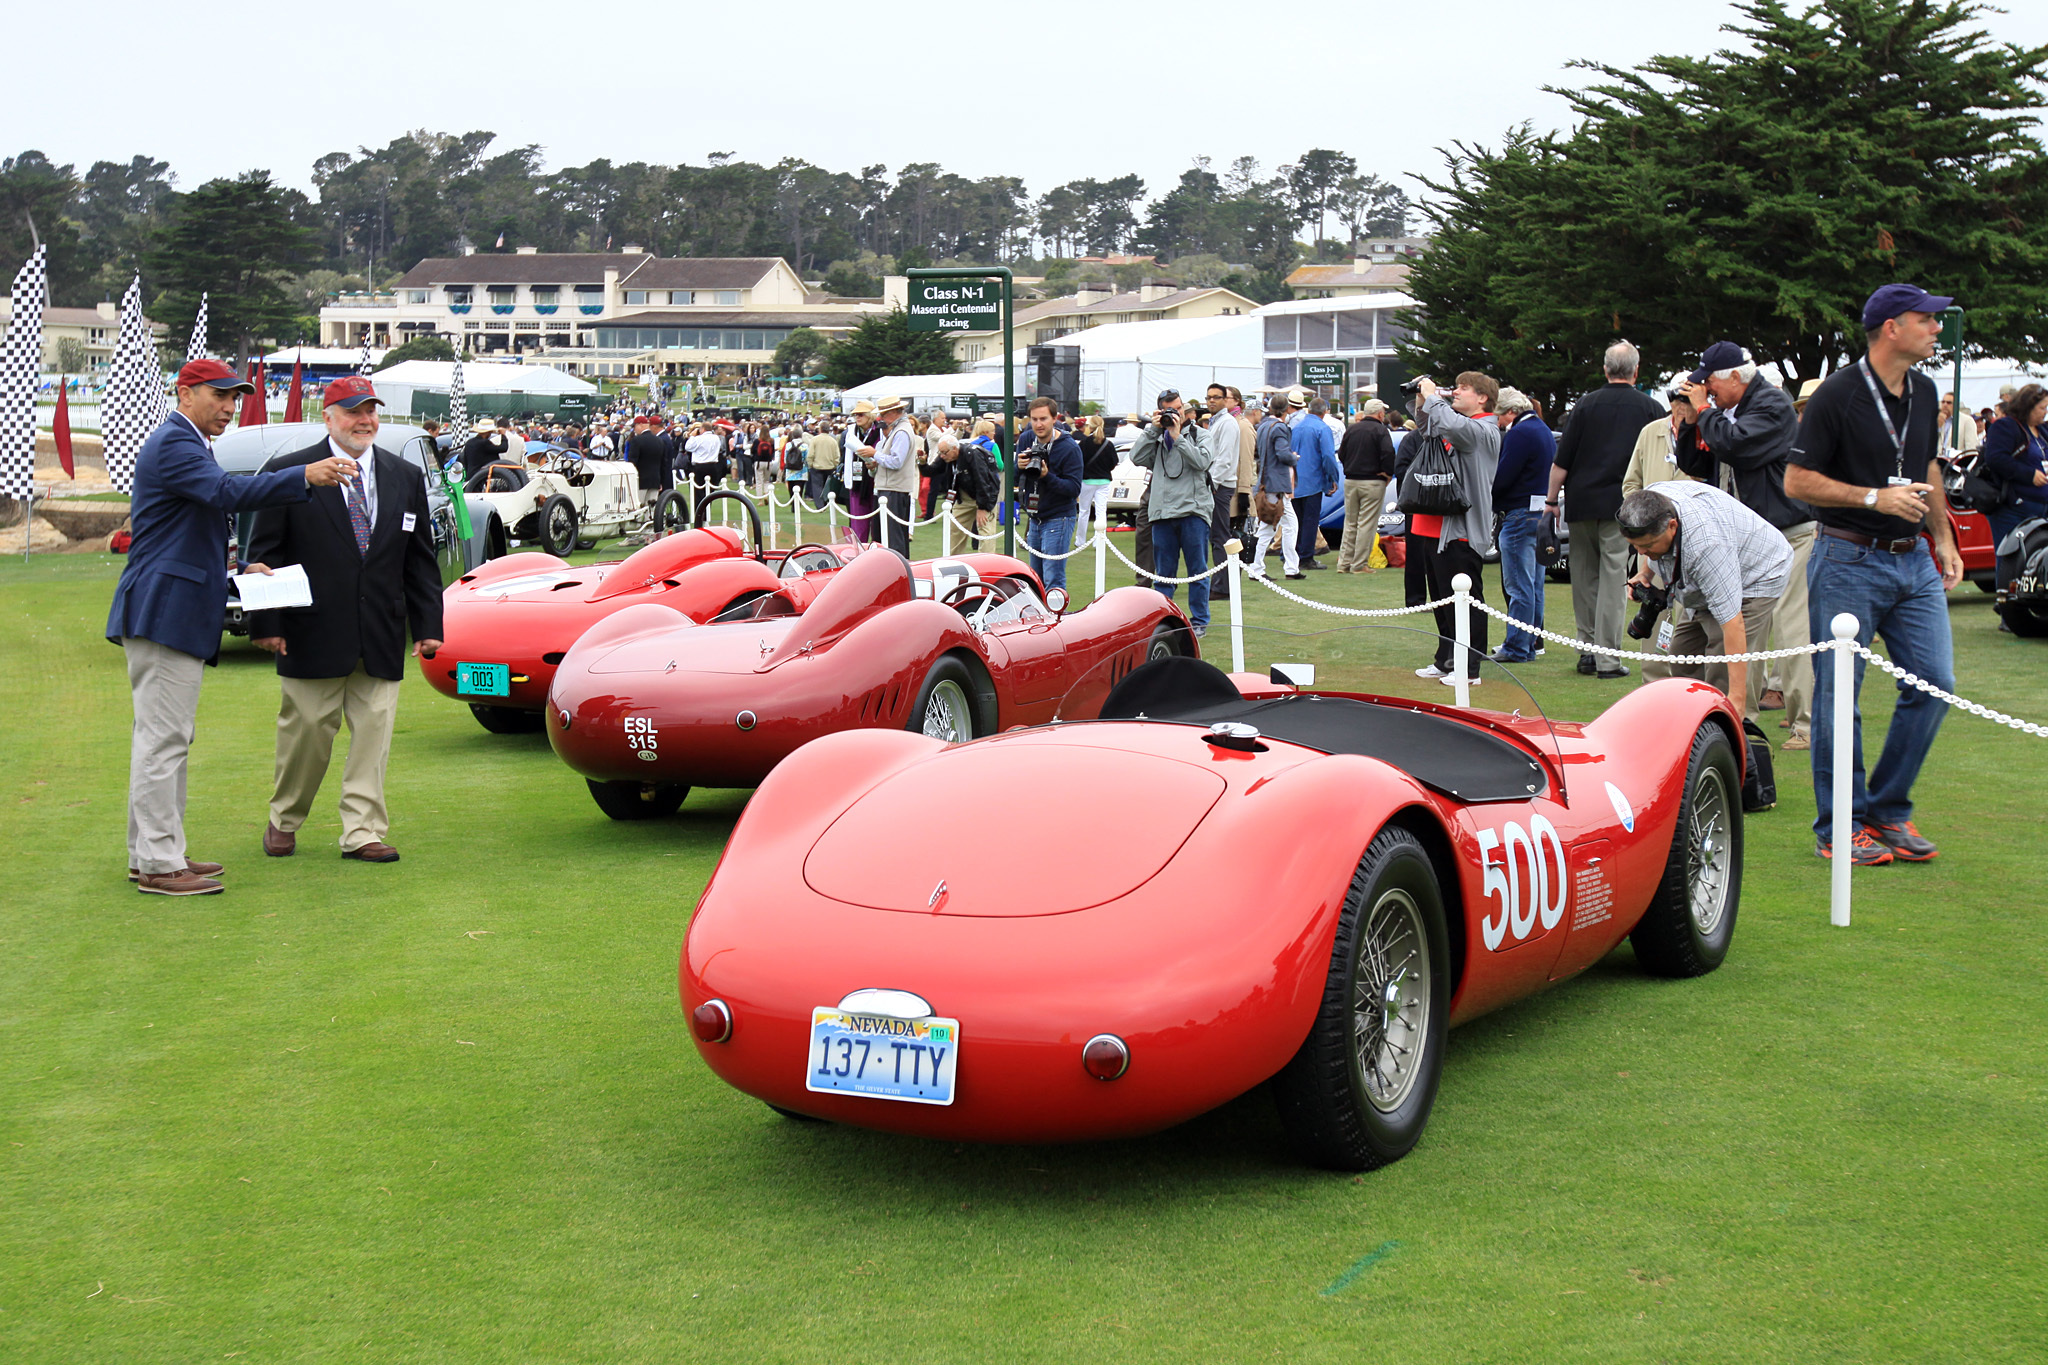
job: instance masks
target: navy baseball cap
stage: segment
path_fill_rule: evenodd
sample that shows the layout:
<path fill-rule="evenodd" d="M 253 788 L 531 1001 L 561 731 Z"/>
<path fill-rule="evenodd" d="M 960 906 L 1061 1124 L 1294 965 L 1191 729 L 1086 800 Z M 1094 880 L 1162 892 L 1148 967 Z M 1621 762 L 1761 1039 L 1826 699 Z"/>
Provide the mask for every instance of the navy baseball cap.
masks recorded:
<path fill-rule="evenodd" d="M 383 401 L 376 394 L 371 381 L 366 377 L 358 375 L 349 375 L 331 382 L 325 390 L 323 406 L 340 406 L 351 410 L 366 402 L 383 406 Z"/>
<path fill-rule="evenodd" d="M 1954 298 L 1933 295 L 1911 283 L 1890 283 L 1880 287 L 1865 302 L 1860 316 L 1865 332 L 1878 328 L 1884 321 L 1909 311 L 1938 313 L 1953 305 Z"/>
<path fill-rule="evenodd" d="M 1688 377 L 1688 383 L 1702 383 L 1710 374 L 1738 367 L 1752 361 L 1749 351 L 1731 342 L 1721 341 L 1712 344 L 1702 353 L 1701 364 Z"/>

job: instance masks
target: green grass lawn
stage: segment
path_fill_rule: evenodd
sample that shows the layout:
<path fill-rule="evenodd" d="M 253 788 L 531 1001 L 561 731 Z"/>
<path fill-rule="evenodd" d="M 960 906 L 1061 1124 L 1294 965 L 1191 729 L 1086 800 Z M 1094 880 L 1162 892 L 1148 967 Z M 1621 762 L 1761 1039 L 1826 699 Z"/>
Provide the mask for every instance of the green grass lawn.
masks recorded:
<path fill-rule="evenodd" d="M 0 563 L 0 829 L 14 858 L 0 913 L 0 1357 L 10 1361 L 1361 1361 L 2038 1361 L 2048 1340 L 2044 888 L 2037 834 L 2048 799 L 2048 745 L 1963 715 L 1950 716 L 1920 785 L 1922 829 L 1944 847 L 1937 863 L 1858 873 L 1854 927 L 1828 927 L 1826 866 L 1811 855 L 1811 791 L 1801 754 L 1780 756 L 1781 807 L 1750 821 L 1742 916 L 1728 964 L 1697 982 L 1647 979 L 1624 947 L 1575 982 L 1455 1031 L 1430 1131 L 1409 1159 L 1359 1179 L 1300 1168 L 1261 1093 L 1152 1139 L 1065 1148 L 960 1147 L 786 1121 L 715 1080 L 697 1058 L 676 1000 L 676 957 L 692 907 L 747 793 L 695 792 L 674 821 L 611 823 L 537 737 L 493 737 L 415 678 L 407 680 L 389 778 L 397 866 L 346 864 L 335 855 L 338 767 L 293 860 L 260 857 L 277 692 L 269 658 L 233 642 L 205 686 L 189 793 L 191 853 L 228 862 L 227 895 L 181 902 L 137 895 L 122 878 L 128 699 L 120 653 L 99 638 L 119 560 L 83 555 Z M 1996 635 L 1988 597 L 1966 588 L 1951 599 L 1963 693 L 2034 720 L 2048 718 L 2043 646 Z M 1411 687 L 1427 643 L 1383 631 L 1288 644 L 1338 682 Z M 1548 715 L 1588 720 L 1624 688 L 1575 675 L 1569 650 L 1520 671 Z M 1396 572 L 1291 585 L 1354 607 L 1398 604 Z M 1325 631 L 1333 621 L 1259 594 L 1249 617 L 1279 631 Z M 1865 689 L 1873 730 L 1889 712 L 1889 687 Z M 1568 590 L 1551 589 L 1551 621 L 1570 620 Z M 1520 705 L 1490 681 L 1479 704 Z"/>

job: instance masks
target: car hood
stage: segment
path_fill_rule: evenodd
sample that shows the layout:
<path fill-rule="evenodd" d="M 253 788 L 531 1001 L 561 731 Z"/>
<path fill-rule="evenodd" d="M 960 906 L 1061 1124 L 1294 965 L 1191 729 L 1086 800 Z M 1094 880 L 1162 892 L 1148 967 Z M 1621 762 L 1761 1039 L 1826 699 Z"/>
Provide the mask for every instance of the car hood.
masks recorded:
<path fill-rule="evenodd" d="M 592 675 L 687 672 L 727 674 L 748 674 L 764 671 L 767 659 L 802 618 L 778 618 L 760 622 L 738 622 L 715 625 L 672 625 L 624 641 L 592 658 L 585 668 Z"/>
<path fill-rule="evenodd" d="M 803 876 L 814 892 L 849 905 L 888 911 L 1005 918 L 1057 915 L 1101 905 L 1131 893 L 1169 863 L 1226 790 L 1222 777 L 1190 762 L 1149 754 L 1054 742 L 1012 744 L 998 738 L 949 749 L 892 774 L 854 801 L 815 841 L 806 858 Z"/>

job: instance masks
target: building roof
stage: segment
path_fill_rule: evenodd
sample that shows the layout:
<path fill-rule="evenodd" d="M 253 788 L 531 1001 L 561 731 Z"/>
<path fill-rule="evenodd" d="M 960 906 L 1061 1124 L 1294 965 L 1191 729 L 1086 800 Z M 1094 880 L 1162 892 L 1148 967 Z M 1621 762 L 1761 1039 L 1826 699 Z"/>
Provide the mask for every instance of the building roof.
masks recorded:
<path fill-rule="evenodd" d="M 1257 307 L 1255 302 L 1220 286 L 1204 288 L 1181 288 L 1145 301 L 1137 291 L 1119 293 L 1100 300 L 1082 304 L 1072 295 L 1035 304 L 1018 311 L 1013 326 L 1020 327 L 1055 316 L 1108 314 L 1167 310 L 1212 294 L 1226 294 L 1237 300 L 1247 312 Z"/>
<path fill-rule="evenodd" d="M 423 259 L 408 271 L 392 288 L 426 288 L 449 283 L 478 285 L 559 284 L 602 284 L 606 269 L 617 270 L 622 281 L 657 259 L 645 254 L 601 253 L 512 254 L 500 253 L 478 253 L 465 256 Z"/>
<path fill-rule="evenodd" d="M 632 312 L 581 324 L 586 328 L 623 326 L 646 327 L 693 327 L 824 328 L 857 326 L 868 314 L 843 311 L 783 311 L 677 310 L 670 309 Z"/>
<path fill-rule="evenodd" d="M 633 286 L 646 288 L 721 289 L 740 289 L 753 287 L 783 263 L 779 257 L 691 258 L 666 258 L 650 257 L 647 264 L 633 276 Z"/>
<path fill-rule="evenodd" d="M 1360 273 L 1354 261 L 1336 264 L 1298 266 L 1285 281 L 1292 288 L 1331 288 L 1336 287 L 1398 289 L 1406 286 L 1410 271 L 1409 264 L 1393 262 L 1369 265 Z"/>
<path fill-rule="evenodd" d="M 43 326 L 48 327 L 56 326 L 73 327 L 102 327 L 110 328 L 118 326 L 118 315 L 110 316 L 89 308 L 45 307 L 43 314 Z M 11 297 L 0 294 L 0 317 L 12 317 Z"/>

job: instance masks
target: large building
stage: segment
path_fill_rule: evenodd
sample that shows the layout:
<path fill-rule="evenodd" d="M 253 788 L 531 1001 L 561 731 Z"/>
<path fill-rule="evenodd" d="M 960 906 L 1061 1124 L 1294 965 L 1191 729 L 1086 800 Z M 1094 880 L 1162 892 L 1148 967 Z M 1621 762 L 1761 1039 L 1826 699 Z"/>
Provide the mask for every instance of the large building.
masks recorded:
<path fill-rule="evenodd" d="M 103 301 L 93 309 L 45 307 L 40 367 L 43 373 L 56 374 L 61 366 L 59 346 L 62 339 L 73 339 L 81 344 L 84 368 L 71 373 L 101 378 L 109 368 L 118 333 L 118 305 Z M 12 316 L 11 299 L 0 295 L 0 330 L 4 330 Z M 161 324 L 150 323 L 151 330 L 160 337 L 164 330 Z"/>
<path fill-rule="evenodd" d="M 386 293 L 341 295 L 320 310 L 323 346 L 397 345 L 420 336 L 440 336 L 474 353 L 505 353 L 588 377 L 658 374 L 707 379 L 759 378 L 774 375 L 773 352 L 790 331 L 805 326 L 838 337 L 884 306 L 878 300 L 838 300 L 810 292 L 782 258 L 660 258 L 630 246 L 620 253 L 478 253 L 420 261 Z"/>
<path fill-rule="evenodd" d="M 1427 248 L 1426 237 L 1367 238 L 1354 245 L 1355 257 L 1348 263 L 1299 265 L 1285 280 L 1296 298 L 1320 298 L 1345 297 L 1406 291 L 1411 262 Z"/>
<path fill-rule="evenodd" d="M 1045 344 L 1095 326 L 1154 321 L 1176 321 L 1222 316 L 1248 315 L 1258 307 L 1255 301 L 1222 287 L 1182 288 L 1168 281 L 1146 282 L 1136 290 L 1119 292 L 1109 285 L 1080 286 L 1074 294 L 1020 308 L 1013 319 L 1013 337 L 1018 346 Z M 954 340 L 955 358 L 966 366 L 1001 353 L 1001 330 L 958 333 Z M 901 281 L 893 277 L 888 283 L 890 301 L 895 302 Z"/>
<path fill-rule="evenodd" d="M 1347 378 L 1343 383 L 1314 382 L 1307 385 L 1334 402 L 1347 405 L 1363 388 L 1393 404 L 1398 399 L 1397 386 L 1409 376 L 1396 357 L 1396 345 L 1413 335 L 1400 321 L 1401 313 L 1417 306 L 1409 295 L 1378 291 L 1364 296 L 1292 299 L 1267 305 L 1256 310 L 1263 325 L 1262 345 L 1265 383 L 1275 388 L 1304 383 L 1304 363 L 1323 362 L 1316 372 L 1327 373 L 1332 362 L 1340 363 Z"/>

